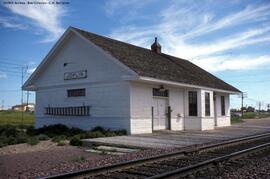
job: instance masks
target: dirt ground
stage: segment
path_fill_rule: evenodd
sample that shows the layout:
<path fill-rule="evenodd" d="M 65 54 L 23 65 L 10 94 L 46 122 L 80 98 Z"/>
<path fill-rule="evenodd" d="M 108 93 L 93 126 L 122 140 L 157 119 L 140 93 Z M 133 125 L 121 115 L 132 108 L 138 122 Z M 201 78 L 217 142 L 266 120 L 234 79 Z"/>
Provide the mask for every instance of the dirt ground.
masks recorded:
<path fill-rule="evenodd" d="M 167 152 L 171 152 L 178 149 L 173 147 L 171 148 L 156 148 L 134 152 L 120 156 L 115 156 L 85 152 L 83 148 L 66 145 L 67 146 L 58 146 L 54 143 L 49 141 L 43 141 L 33 147 L 27 144 L 19 144 L 0 148 L 0 179 L 17 178 L 36 178 L 40 176 L 47 176 L 90 168 L 102 166 L 135 159 L 163 154 Z M 209 140 L 209 134 L 211 138 L 216 137 L 216 140 L 218 140 L 232 136 L 237 137 L 270 131 L 270 118 L 267 119 L 247 120 L 243 123 L 234 125 L 232 127 L 216 129 L 217 130 L 202 132 L 170 132 L 168 136 L 164 133 L 155 133 L 150 135 L 146 135 L 142 138 L 149 139 L 149 137 L 155 138 L 159 137 L 167 141 L 177 142 L 174 139 L 180 140 L 180 134 L 186 142 L 198 141 L 199 138 L 200 141 Z M 129 139 L 124 140 L 130 142 L 132 137 L 138 137 L 138 135 L 133 136 L 122 136 Z M 145 142 L 149 145 L 149 140 Z M 201 134 L 207 135 L 205 137 Z"/>
<path fill-rule="evenodd" d="M 64 165 L 70 163 L 78 163 L 82 162 L 86 160 L 97 160 L 109 157 L 106 155 L 97 154 L 93 153 L 85 152 L 84 149 L 68 145 L 64 146 L 58 146 L 54 143 L 49 141 L 44 141 L 34 146 L 31 146 L 27 144 L 23 144 L 13 145 L 1 148 L 0 149 L 0 178 L 6 179 L 9 178 L 30 178 L 34 177 L 37 173 L 41 174 L 54 169 L 59 165 L 63 166 Z"/>

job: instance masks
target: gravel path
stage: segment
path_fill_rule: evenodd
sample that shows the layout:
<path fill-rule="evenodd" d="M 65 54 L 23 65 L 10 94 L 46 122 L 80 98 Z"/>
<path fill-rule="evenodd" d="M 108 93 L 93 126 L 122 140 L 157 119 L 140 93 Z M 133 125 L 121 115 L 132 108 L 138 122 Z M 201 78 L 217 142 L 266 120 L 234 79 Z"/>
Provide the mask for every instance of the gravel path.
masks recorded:
<path fill-rule="evenodd" d="M 0 179 L 13 178 L 33 178 L 44 175 L 48 171 L 56 169 L 59 166 L 66 166 L 62 164 L 72 163 L 74 166 L 78 165 L 85 160 L 90 160 L 88 161 L 97 160 L 101 160 L 110 156 L 105 155 L 101 155 L 93 153 L 84 152 L 84 149 L 72 146 L 59 146 L 49 141 L 39 143 L 37 146 L 31 146 L 27 144 L 21 144 L 0 148 Z M 58 171 L 51 171 L 56 173 Z"/>
<path fill-rule="evenodd" d="M 164 149 L 155 149 L 143 150 L 119 156 L 105 155 L 87 152 L 85 152 L 83 148 L 80 148 L 67 145 L 68 146 L 57 146 L 53 143 L 48 141 L 46 142 L 42 142 L 36 146 L 30 146 L 26 144 L 21 144 L 5 147 L 0 149 L 0 179 L 13 178 L 33 178 L 52 175 L 84 169 L 114 164 L 120 162 L 136 159 L 157 155 L 168 152 L 177 150 L 172 148 Z"/>
<path fill-rule="evenodd" d="M 105 158 L 101 160 L 100 159 L 86 160 L 79 163 L 65 162 L 60 164 L 46 172 L 41 172 L 43 173 L 36 174 L 36 176 L 48 176 L 57 174 L 62 173 L 74 171 L 91 168 L 109 165 L 114 164 L 121 162 L 148 157 L 166 153 L 169 152 L 175 151 L 178 149 L 167 148 L 169 149 L 151 149 L 130 153 L 124 155 L 118 156 L 108 156 Z"/>

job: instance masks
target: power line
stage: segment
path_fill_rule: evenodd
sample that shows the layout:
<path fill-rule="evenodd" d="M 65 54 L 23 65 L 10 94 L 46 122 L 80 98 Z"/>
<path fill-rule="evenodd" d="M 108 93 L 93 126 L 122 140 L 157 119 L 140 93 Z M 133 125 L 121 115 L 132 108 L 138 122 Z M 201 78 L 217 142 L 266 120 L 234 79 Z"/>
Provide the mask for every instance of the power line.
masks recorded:
<path fill-rule="evenodd" d="M 0 72 L 8 73 L 21 74 L 20 72 L 16 71 L 9 70 L 1 69 L 0 68 Z"/>
<path fill-rule="evenodd" d="M 25 66 L 24 64 L 16 63 L 11 63 L 8 61 L 0 60 L 1 64 L 6 64 L 20 67 Z"/>

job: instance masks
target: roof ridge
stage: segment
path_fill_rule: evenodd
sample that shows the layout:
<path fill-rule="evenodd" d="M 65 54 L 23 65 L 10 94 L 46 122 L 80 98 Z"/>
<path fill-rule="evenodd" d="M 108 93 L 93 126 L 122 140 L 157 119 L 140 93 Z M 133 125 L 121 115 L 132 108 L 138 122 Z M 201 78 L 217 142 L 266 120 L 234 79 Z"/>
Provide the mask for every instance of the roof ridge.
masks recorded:
<path fill-rule="evenodd" d="M 100 35 L 81 29 L 75 27 L 71 27 L 77 32 L 96 45 L 101 47 L 104 50 L 108 52 L 117 59 L 140 75 L 161 79 L 187 83 L 188 84 L 194 84 L 209 87 L 220 89 L 231 90 L 237 92 L 241 91 L 217 77 L 211 73 L 196 65 L 189 60 L 184 59 L 171 55 L 164 53 L 156 53 L 149 49 L 118 40 L 108 37 Z"/>
<path fill-rule="evenodd" d="M 150 49 L 136 45 L 129 43 L 125 42 L 115 39 L 113 39 L 113 38 L 101 35 L 91 32 L 75 27 L 72 26 L 70 27 L 76 30 L 79 30 L 84 32 L 89 33 L 96 36 L 108 39 L 109 40 L 115 41 L 123 44 L 132 46 L 138 48 L 149 51 L 155 54 L 159 55 L 160 54 L 158 54 L 154 52 Z M 176 58 L 180 59 L 181 60 L 187 60 L 185 59 L 184 59 L 170 55 L 171 54 L 161 53 L 160 56 L 164 57 L 162 55 L 162 54 Z"/>

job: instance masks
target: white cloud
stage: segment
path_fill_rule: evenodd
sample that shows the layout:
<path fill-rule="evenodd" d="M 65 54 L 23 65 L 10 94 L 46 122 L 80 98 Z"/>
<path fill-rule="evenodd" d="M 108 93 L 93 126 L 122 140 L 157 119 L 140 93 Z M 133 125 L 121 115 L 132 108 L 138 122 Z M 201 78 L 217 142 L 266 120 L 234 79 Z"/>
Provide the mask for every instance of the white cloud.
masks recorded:
<path fill-rule="evenodd" d="M 60 20 L 63 15 L 65 14 L 65 10 L 63 9 L 61 5 L 39 4 L 31 4 L 25 5 L 21 4 L 8 4 L 4 6 L 6 7 L 14 13 L 14 14 L 23 16 L 31 20 L 35 23 L 33 24 L 45 30 L 50 34 L 41 42 L 50 42 L 55 40 L 63 33 L 64 29 L 61 24 Z M 39 0 L 39 2 L 43 1 L 44 2 L 49 2 L 46 0 Z"/>
<path fill-rule="evenodd" d="M 190 32 L 183 36 L 181 37 L 184 38 L 194 38 L 195 36 L 199 36 L 208 33 L 218 30 L 234 26 L 234 25 L 238 25 L 251 22 L 257 21 L 264 20 L 266 16 L 270 14 L 269 12 L 270 10 L 270 5 L 265 5 L 261 6 L 256 6 L 258 7 L 252 6 L 248 6 L 243 10 L 224 17 L 220 19 L 213 23 L 209 24 L 205 26 L 202 26 Z"/>
<path fill-rule="evenodd" d="M 0 23 L 3 27 L 8 28 L 23 30 L 27 29 L 27 26 L 16 22 L 15 23 L 14 19 L 6 17 L 0 17 Z"/>
<path fill-rule="evenodd" d="M 253 6 L 249 5 L 241 11 L 231 13 L 223 17 L 217 18 L 213 12 L 204 12 L 198 15 L 196 10 L 198 7 L 193 4 L 189 6 L 177 6 L 177 4 L 173 4 L 170 6 L 162 10 L 161 13 L 159 22 L 153 25 L 148 26 L 144 26 L 124 25 L 126 26 L 114 30 L 110 35 L 111 37 L 141 46 L 149 48 L 155 36 L 157 36 L 162 46 L 162 51 L 182 58 L 191 59 L 198 58 L 194 62 L 207 70 L 214 71 L 218 71 L 244 69 L 256 68 L 265 64 L 269 63 L 269 56 L 263 54 L 260 56 L 252 56 L 255 58 L 248 58 L 241 56 L 241 59 L 233 60 L 233 56 L 228 56 L 224 57 L 229 50 L 235 50 L 253 45 L 270 42 L 270 29 L 267 19 L 270 19 L 270 4 Z M 215 32 L 230 29 L 228 28 L 233 28 L 236 30 L 232 30 L 227 33 L 210 38 L 205 38 L 208 40 L 200 41 L 196 41 L 196 37 L 203 37 Z M 250 26 L 242 28 L 238 27 L 249 24 Z M 215 68 L 216 65 L 220 65 L 219 68 Z M 252 23 L 256 23 L 255 27 Z M 225 54 L 222 56 L 219 54 Z"/>
<path fill-rule="evenodd" d="M 264 56 L 220 56 L 208 57 L 200 60 L 196 59 L 191 60 L 192 62 L 209 71 L 214 72 L 229 70 L 246 70 L 255 69 L 269 65 L 270 65 L 270 55 L 266 55 Z"/>
<path fill-rule="evenodd" d="M 32 74 L 36 69 L 36 67 L 32 68 L 31 68 L 27 70 L 27 72 L 28 74 Z"/>

